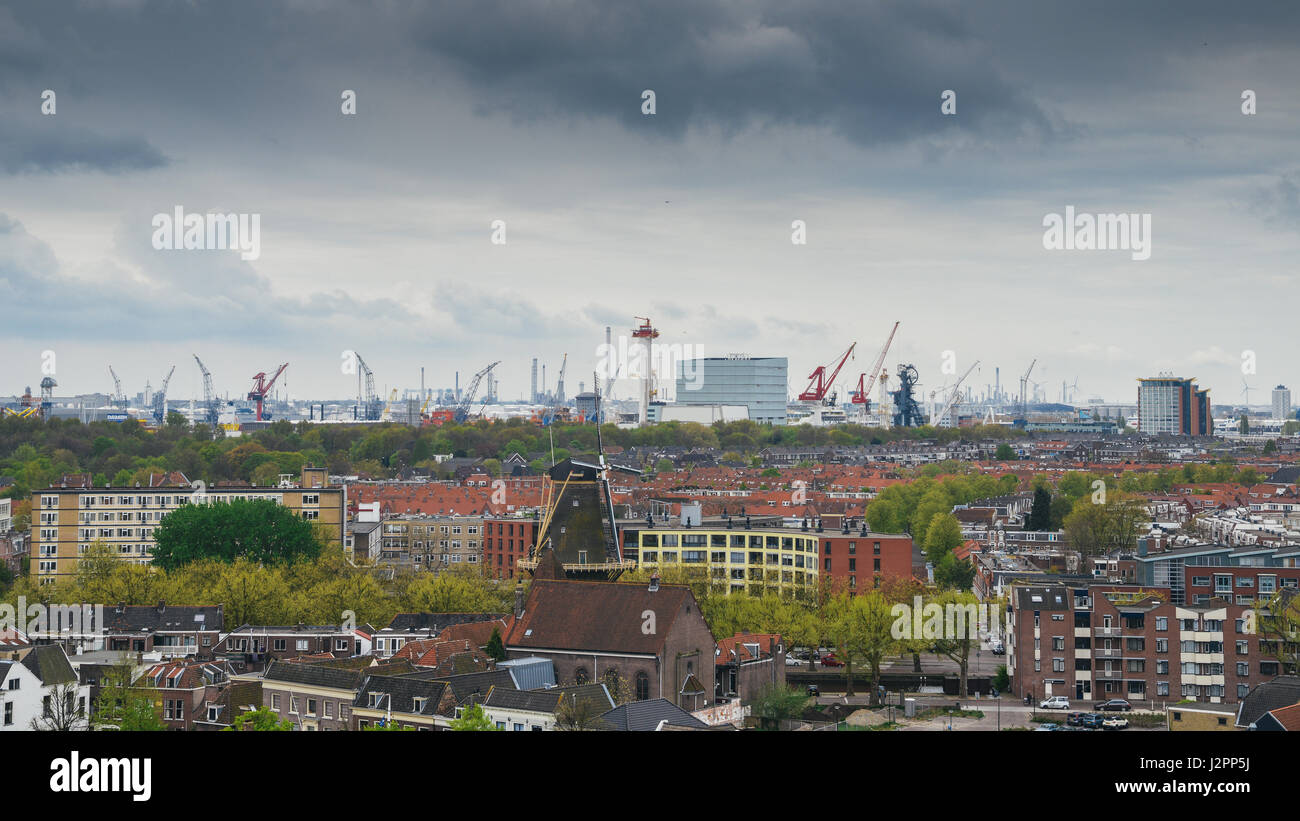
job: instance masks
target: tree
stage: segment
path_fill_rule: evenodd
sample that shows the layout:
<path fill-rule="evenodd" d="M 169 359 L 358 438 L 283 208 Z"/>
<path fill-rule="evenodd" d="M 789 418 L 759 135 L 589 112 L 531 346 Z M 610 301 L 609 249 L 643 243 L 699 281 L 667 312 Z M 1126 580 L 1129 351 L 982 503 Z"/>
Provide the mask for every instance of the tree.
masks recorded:
<path fill-rule="evenodd" d="M 322 546 L 315 536 L 311 522 L 271 500 L 235 500 L 228 503 L 199 503 L 186 505 L 166 515 L 154 531 L 153 564 L 169 570 L 201 558 L 214 558 L 228 563 L 242 557 L 264 564 L 290 563 L 319 556 Z"/>
<path fill-rule="evenodd" d="M 152 698 L 133 688 L 136 668 L 129 654 L 123 654 L 116 663 L 105 671 L 100 682 L 100 690 L 92 711 L 92 727 L 97 730 L 112 729 L 124 731 L 163 731 L 167 728 L 161 717 L 159 707 Z"/>
<path fill-rule="evenodd" d="M 1145 504 L 1140 498 L 1118 492 L 1109 493 L 1104 503 L 1094 504 L 1090 497 L 1080 498 L 1075 502 L 1070 514 L 1063 519 L 1063 527 L 1071 546 L 1085 557 L 1103 555 L 1115 549 L 1125 550 L 1133 546 L 1137 525 L 1147 517 Z"/>
<path fill-rule="evenodd" d="M 656 463 L 655 472 L 658 473 L 664 473 L 673 472 L 675 468 L 674 464 L 667 458 L 662 458 Z"/>
<path fill-rule="evenodd" d="M 1007 443 L 1000 443 L 995 450 L 995 460 L 1000 461 L 1011 461 L 1017 458 L 1013 449 Z"/>
<path fill-rule="evenodd" d="M 897 643 L 892 634 L 894 620 L 888 603 L 880 592 L 874 590 L 866 594 L 851 597 L 844 593 L 832 600 L 831 608 L 833 615 L 830 628 L 840 661 L 844 663 L 844 673 L 846 677 L 846 695 L 853 696 L 853 668 L 856 662 L 866 663 L 870 671 L 872 687 L 870 695 L 871 705 L 879 704 L 879 684 L 882 660 L 897 648 Z"/>
<path fill-rule="evenodd" d="M 971 562 L 959 559 L 951 552 L 945 554 L 934 567 L 934 574 L 935 584 L 942 589 L 966 591 L 971 590 L 974 581 L 975 567 Z"/>
<path fill-rule="evenodd" d="M 464 708 L 461 716 L 450 722 L 450 730 L 455 731 L 496 731 L 500 730 L 486 715 L 480 705 L 474 704 Z"/>
<path fill-rule="evenodd" d="M 1051 493 L 1045 485 L 1040 485 L 1035 488 L 1033 504 L 1025 528 L 1030 531 L 1043 531 L 1050 530 L 1051 516 Z"/>
<path fill-rule="evenodd" d="M 955 617 L 950 620 L 945 618 L 944 635 L 934 643 L 933 648 L 936 653 L 946 657 L 957 665 L 959 680 L 959 697 L 968 698 L 967 680 L 971 650 L 978 645 L 977 624 L 978 600 L 972 593 L 964 591 L 948 591 L 932 600 L 944 609 L 945 615 L 952 611 Z M 947 628 L 951 625 L 953 629 L 949 636 Z"/>
<path fill-rule="evenodd" d="M 491 635 L 486 647 L 486 652 L 488 656 L 496 661 L 504 661 L 507 657 L 502 638 L 498 629 L 494 627 Z"/>
<path fill-rule="evenodd" d="M 1256 605 L 1255 615 L 1256 631 L 1261 636 L 1260 645 L 1262 651 L 1280 662 L 1284 673 L 1295 674 L 1300 668 L 1300 593 L 1293 589 L 1282 589 L 1267 600 Z"/>
<path fill-rule="evenodd" d="M 292 725 L 290 721 L 280 719 L 278 714 L 261 705 L 255 710 L 247 712 L 235 718 L 230 727 L 226 728 L 227 731 L 292 731 Z"/>
<path fill-rule="evenodd" d="M 1261 452 L 1265 455 L 1269 455 L 1276 454 L 1277 448 L 1276 440 L 1271 439 L 1266 441 Z"/>
<path fill-rule="evenodd" d="M 599 729 L 603 724 L 602 713 L 595 699 L 578 697 L 575 693 L 561 693 L 560 700 L 555 713 L 555 729 L 561 731 L 586 731 Z"/>
<path fill-rule="evenodd" d="M 800 715 L 809 701 L 809 696 L 792 687 L 770 684 L 765 686 L 751 703 L 751 715 L 759 718 L 764 729 L 780 729 L 780 722 L 795 718 Z"/>
<path fill-rule="evenodd" d="M 1007 665 L 999 665 L 992 682 L 993 688 L 999 692 L 1007 692 L 1010 688 L 1010 682 L 1009 673 Z"/>
<path fill-rule="evenodd" d="M 931 519 L 926 531 L 924 546 L 927 560 L 937 565 L 944 557 L 963 544 L 960 524 L 954 515 L 950 513 L 936 513 Z"/>
<path fill-rule="evenodd" d="M 89 725 L 85 711 L 85 705 L 78 700 L 78 681 L 74 679 L 56 684 L 44 698 L 42 713 L 30 721 L 30 729 L 38 731 L 56 731 L 63 732 L 87 729 Z"/>
<path fill-rule="evenodd" d="M 1243 412 L 1240 417 L 1238 426 L 1240 434 L 1245 435 L 1249 434 L 1250 428 L 1249 421 L 1247 413 Z"/>

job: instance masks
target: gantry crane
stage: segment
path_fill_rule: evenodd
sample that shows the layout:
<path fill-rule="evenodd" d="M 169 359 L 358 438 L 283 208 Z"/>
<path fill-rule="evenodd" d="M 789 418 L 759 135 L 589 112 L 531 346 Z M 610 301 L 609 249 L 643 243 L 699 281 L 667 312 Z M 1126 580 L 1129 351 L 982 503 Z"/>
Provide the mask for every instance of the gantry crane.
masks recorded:
<path fill-rule="evenodd" d="M 152 414 L 155 424 L 161 425 L 165 422 L 166 410 L 166 394 L 169 383 L 175 369 L 174 364 L 163 381 L 159 390 L 153 393 L 152 398 Z"/>
<path fill-rule="evenodd" d="M 810 382 L 808 386 L 798 397 L 800 401 L 809 401 L 824 402 L 834 406 L 835 398 L 833 393 L 827 402 L 827 394 L 831 389 L 835 380 L 843 366 L 853 353 L 857 342 L 853 342 L 839 359 L 829 377 L 825 379 L 826 366 L 819 366 L 809 375 Z"/>
<path fill-rule="evenodd" d="M 896 321 L 870 371 L 860 375 L 857 390 L 852 394 L 851 403 L 864 405 L 864 413 L 870 411 L 870 394 L 881 372 L 887 354 L 900 323 Z"/>
<path fill-rule="evenodd" d="M 212 375 L 198 356 L 194 354 L 194 358 L 201 371 L 203 384 L 203 393 L 204 421 L 215 429 L 219 420 L 219 402 L 214 390 Z"/>
<path fill-rule="evenodd" d="M 365 420 L 374 421 L 380 419 L 383 408 L 375 388 L 374 374 L 360 354 L 354 351 L 358 364 L 358 418 Z"/>
<path fill-rule="evenodd" d="M 287 367 L 287 362 L 280 366 L 268 380 L 266 372 L 260 372 L 252 376 L 254 383 L 246 399 L 256 402 L 256 421 L 263 421 L 264 417 L 263 412 L 264 399 L 270 392 L 274 384 Z"/>

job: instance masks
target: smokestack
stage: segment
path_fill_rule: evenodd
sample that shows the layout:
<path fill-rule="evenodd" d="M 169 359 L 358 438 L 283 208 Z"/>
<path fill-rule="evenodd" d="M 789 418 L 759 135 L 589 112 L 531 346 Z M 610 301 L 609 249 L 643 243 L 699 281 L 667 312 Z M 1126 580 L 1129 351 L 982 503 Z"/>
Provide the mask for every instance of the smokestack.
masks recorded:
<path fill-rule="evenodd" d="M 530 403 L 537 403 L 538 399 L 538 360 L 535 356 L 532 360 L 531 379 L 531 392 Z"/>

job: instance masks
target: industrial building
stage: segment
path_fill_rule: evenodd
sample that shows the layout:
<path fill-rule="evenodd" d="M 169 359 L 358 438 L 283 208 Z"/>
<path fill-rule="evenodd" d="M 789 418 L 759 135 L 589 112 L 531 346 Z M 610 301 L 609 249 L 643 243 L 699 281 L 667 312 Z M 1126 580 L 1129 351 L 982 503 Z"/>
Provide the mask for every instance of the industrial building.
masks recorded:
<path fill-rule="evenodd" d="M 1138 428 L 1141 433 L 1154 435 L 1161 434 L 1208 436 L 1213 434 L 1214 428 L 1208 391 L 1197 388 L 1194 379 L 1163 375 L 1154 377 L 1139 379 L 1138 404 Z"/>
<path fill-rule="evenodd" d="M 752 357 L 741 355 L 678 361 L 676 378 L 676 400 L 678 405 L 699 406 L 747 406 L 751 421 L 783 426 L 786 422 L 788 378 L 788 360 L 784 357 Z"/>

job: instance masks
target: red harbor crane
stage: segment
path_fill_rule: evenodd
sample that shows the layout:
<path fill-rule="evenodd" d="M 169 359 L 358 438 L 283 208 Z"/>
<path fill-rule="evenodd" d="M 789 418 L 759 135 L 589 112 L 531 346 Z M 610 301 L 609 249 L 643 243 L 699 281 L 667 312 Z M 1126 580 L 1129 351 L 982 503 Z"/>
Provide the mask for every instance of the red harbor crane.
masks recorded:
<path fill-rule="evenodd" d="M 252 390 L 247 394 L 247 399 L 256 402 L 256 421 L 263 421 L 263 402 L 278 378 L 288 366 L 287 362 L 279 367 L 268 380 L 266 372 L 259 372 L 253 376 L 254 384 Z"/>
<path fill-rule="evenodd" d="M 844 364 L 853 353 L 856 346 L 855 341 L 839 359 L 829 377 L 825 378 L 826 366 L 818 366 L 809 377 L 810 381 L 809 386 L 797 397 L 801 401 L 815 401 L 820 402 L 825 401 L 827 395 Z"/>

